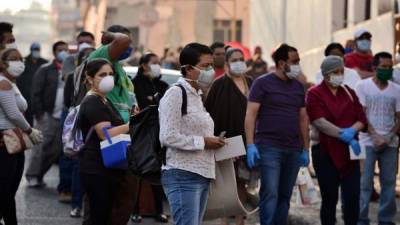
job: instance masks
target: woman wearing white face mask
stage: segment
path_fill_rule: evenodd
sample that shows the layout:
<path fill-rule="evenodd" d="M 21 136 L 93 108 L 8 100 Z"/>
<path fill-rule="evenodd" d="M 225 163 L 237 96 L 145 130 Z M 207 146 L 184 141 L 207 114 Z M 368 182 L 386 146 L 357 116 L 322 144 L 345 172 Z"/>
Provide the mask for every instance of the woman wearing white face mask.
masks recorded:
<path fill-rule="evenodd" d="M 357 133 L 364 128 L 367 122 L 363 109 L 354 91 L 348 87 L 343 85 L 344 75 L 344 64 L 342 58 L 338 56 L 327 56 L 321 66 L 321 71 L 324 77 L 324 81 L 320 84 L 310 89 L 306 98 L 306 105 L 309 118 L 318 131 L 318 135 L 311 137 L 314 143 L 312 147 L 312 154 L 313 164 L 320 187 L 322 201 L 322 205 L 320 215 L 322 225 L 334 224 L 336 221 L 336 207 L 339 195 L 338 191 L 340 186 L 342 200 L 344 224 L 349 225 L 356 225 L 358 220 L 359 211 L 360 181 L 360 168 L 359 161 L 350 159 L 350 150 L 355 155 L 359 155 L 361 150 L 357 140 Z"/>
<path fill-rule="evenodd" d="M 140 59 L 138 72 L 136 76 L 132 81 L 134 85 L 135 89 L 134 89 L 139 108 L 142 110 L 150 105 L 158 104 L 158 100 L 162 98 L 169 86 L 167 83 L 161 80 L 161 70 L 159 58 L 158 56 L 152 53 L 148 53 L 143 55 Z M 167 223 L 169 218 L 163 213 L 163 191 L 161 185 L 151 185 L 153 196 L 146 196 L 139 193 L 140 195 L 133 212 L 131 218 L 132 221 L 137 223 L 141 222 L 142 218 L 140 214 L 139 200 L 141 198 L 147 199 L 154 198 L 155 213 L 155 217 L 157 221 Z M 141 181 L 140 190 L 143 190 L 144 185 Z"/>
<path fill-rule="evenodd" d="M 94 59 L 87 64 L 86 69 L 86 77 L 91 87 L 91 89 L 82 101 L 79 112 L 78 125 L 83 133 L 83 137 L 87 140 L 80 156 L 80 174 L 83 191 L 88 195 L 90 210 L 89 220 L 91 224 L 96 225 L 109 224 L 115 196 L 118 191 L 127 170 L 119 169 L 108 169 L 104 167 L 100 147 L 100 142 L 106 139 L 103 128 L 110 126 L 114 127 L 108 130 L 111 137 L 128 132 L 129 128 L 128 124 L 125 124 L 119 114 L 106 99 L 106 94 L 110 92 L 114 86 L 114 71 L 110 62 L 104 59 Z M 93 133 L 89 132 L 94 127 Z"/>
<path fill-rule="evenodd" d="M 209 91 L 205 104 L 207 110 L 215 122 L 214 135 L 218 136 L 221 132 L 226 131 L 226 138 L 242 135 L 245 142 L 244 124 L 247 105 L 247 99 L 252 80 L 245 75 L 247 68 L 242 51 L 239 49 L 231 48 L 226 52 L 225 57 L 226 72 L 225 75 L 214 81 Z M 241 172 L 236 172 L 239 196 L 243 203 L 246 197 L 246 191 L 245 187 L 246 177 L 240 176 Z M 244 157 L 235 162 L 235 167 L 236 171 L 240 171 L 247 170 Z M 243 216 L 239 214 L 236 218 L 236 224 L 240 225 L 244 224 Z M 223 219 L 221 224 L 229 224 L 228 219 Z"/>
<path fill-rule="evenodd" d="M 26 120 L 23 115 L 28 106 L 26 101 L 17 87 L 15 82 L 17 77 L 23 72 L 25 67 L 20 54 L 17 49 L 5 49 L 1 55 L 0 62 L 0 131 L 12 129 L 15 130 L 22 131 L 28 134 L 34 144 L 37 144 L 41 142 L 43 138 L 41 132 L 35 129 L 31 128 L 29 124 Z M 6 225 L 11 224 L 17 224 L 15 196 L 24 170 L 24 152 L 9 154 L 1 134 L 0 143 L 0 215 L 3 218 Z"/>
<path fill-rule="evenodd" d="M 184 66 L 181 69 L 183 77 L 178 80 L 177 85 L 170 88 L 161 100 L 159 108 L 160 130 L 160 143 L 167 148 L 166 155 L 166 164 L 162 168 L 162 173 L 161 182 L 168 199 L 174 224 L 179 225 L 201 225 L 207 202 L 209 186 L 211 179 L 215 179 L 215 164 L 214 149 L 220 148 L 225 144 L 223 139 L 214 136 L 214 123 L 212 119 L 205 109 L 202 100 L 200 86 L 208 82 L 208 76 L 211 76 L 211 81 L 214 75 L 208 68 L 212 67 L 213 59 L 211 49 L 201 44 L 196 43 L 192 43 L 185 46 L 180 55 L 180 64 Z"/>
<path fill-rule="evenodd" d="M 140 58 L 138 71 L 136 76 L 132 81 L 135 87 L 135 93 L 138 103 L 139 108 L 142 110 L 148 106 L 152 105 L 157 103 L 154 95 L 158 92 L 158 98 L 161 98 L 169 87 L 167 83 L 161 80 L 161 70 L 159 58 L 158 56 L 152 53 L 147 53 Z"/>

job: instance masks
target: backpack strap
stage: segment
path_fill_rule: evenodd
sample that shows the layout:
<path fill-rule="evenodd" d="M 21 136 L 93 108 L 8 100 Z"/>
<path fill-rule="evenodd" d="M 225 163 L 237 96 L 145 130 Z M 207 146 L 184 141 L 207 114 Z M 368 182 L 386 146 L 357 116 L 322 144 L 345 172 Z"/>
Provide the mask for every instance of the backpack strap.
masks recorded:
<path fill-rule="evenodd" d="M 182 84 L 178 84 L 175 86 L 178 86 L 182 91 L 182 105 L 181 110 L 182 116 L 187 114 L 187 94 L 186 90 L 183 86 Z"/>

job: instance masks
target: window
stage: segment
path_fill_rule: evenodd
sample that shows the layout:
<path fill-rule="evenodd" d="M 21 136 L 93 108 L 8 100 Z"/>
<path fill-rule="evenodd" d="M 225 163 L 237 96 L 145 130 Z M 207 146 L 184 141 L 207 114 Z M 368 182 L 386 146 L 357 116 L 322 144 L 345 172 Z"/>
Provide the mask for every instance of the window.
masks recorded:
<path fill-rule="evenodd" d="M 232 21 L 230 20 L 214 20 L 214 26 L 213 37 L 214 41 L 225 42 L 233 41 L 232 40 L 231 36 L 232 30 Z M 242 40 L 242 21 L 237 19 L 236 24 L 236 41 L 241 42 Z"/>
<path fill-rule="evenodd" d="M 369 20 L 371 17 L 371 0 L 365 0 L 365 20 Z"/>
<path fill-rule="evenodd" d="M 392 2 L 393 4 L 392 0 L 379 0 L 378 5 L 378 15 L 382 15 L 383 14 L 391 11 L 392 9 Z M 395 3 L 397 2 L 396 0 Z"/>

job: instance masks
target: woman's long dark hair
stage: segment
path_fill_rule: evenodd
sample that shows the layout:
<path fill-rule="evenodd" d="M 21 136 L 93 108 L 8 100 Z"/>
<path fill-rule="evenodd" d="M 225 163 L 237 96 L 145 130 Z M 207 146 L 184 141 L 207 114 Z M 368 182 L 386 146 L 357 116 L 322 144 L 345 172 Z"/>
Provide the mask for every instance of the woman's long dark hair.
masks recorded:
<path fill-rule="evenodd" d="M 153 53 L 147 53 L 145 54 L 140 58 L 139 62 L 139 66 L 137 74 L 138 76 L 142 76 L 144 73 L 144 65 L 147 65 L 150 61 L 152 57 L 157 57 L 157 55 Z"/>

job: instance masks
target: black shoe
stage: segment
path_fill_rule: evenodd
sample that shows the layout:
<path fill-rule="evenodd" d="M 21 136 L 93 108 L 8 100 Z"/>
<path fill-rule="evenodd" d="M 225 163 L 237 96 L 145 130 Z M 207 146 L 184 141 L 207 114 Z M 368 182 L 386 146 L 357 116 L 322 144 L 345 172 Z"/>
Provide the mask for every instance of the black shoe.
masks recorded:
<path fill-rule="evenodd" d="M 134 214 L 136 215 L 131 215 L 131 220 L 135 223 L 141 223 L 142 221 L 142 217 L 139 215 Z"/>
<path fill-rule="evenodd" d="M 164 214 L 160 214 L 155 217 L 156 219 L 156 221 L 163 223 L 168 223 L 168 217 Z"/>

